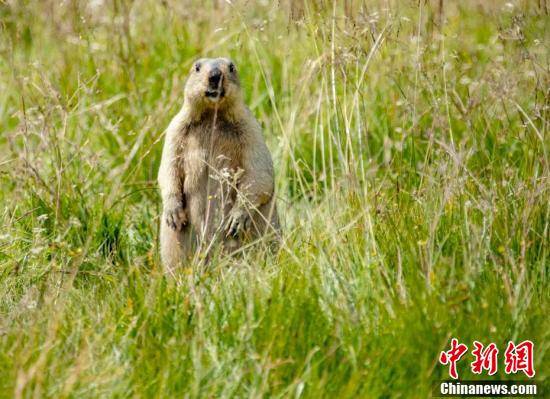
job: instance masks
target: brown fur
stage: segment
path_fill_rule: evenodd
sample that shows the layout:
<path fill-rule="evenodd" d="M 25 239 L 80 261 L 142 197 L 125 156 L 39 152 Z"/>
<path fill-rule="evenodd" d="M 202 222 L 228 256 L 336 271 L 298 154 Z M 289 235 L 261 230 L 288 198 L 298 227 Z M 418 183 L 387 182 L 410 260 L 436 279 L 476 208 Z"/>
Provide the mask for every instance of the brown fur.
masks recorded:
<path fill-rule="evenodd" d="M 230 250 L 238 248 L 244 240 L 256 238 L 268 233 L 277 235 L 279 226 L 274 197 L 274 174 L 271 156 L 263 138 L 260 126 L 242 100 L 238 78 L 231 61 L 226 59 L 205 59 L 198 61 L 199 71 L 194 64 L 186 85 L 184 105 L 167 129 L 158 179 L 163 203 L 163 215 L 160 228 L 160 249 L 162 261 L 166 271 L 171 272 L 193 253 L 208 254 L 217 242 Z M 205 92 L 210 89 L 208 76 L 213 67 L 221 70 L 223 76 L 218 91 L 222 88 L 225 95 L 221 98 L 206 97 Z"/>

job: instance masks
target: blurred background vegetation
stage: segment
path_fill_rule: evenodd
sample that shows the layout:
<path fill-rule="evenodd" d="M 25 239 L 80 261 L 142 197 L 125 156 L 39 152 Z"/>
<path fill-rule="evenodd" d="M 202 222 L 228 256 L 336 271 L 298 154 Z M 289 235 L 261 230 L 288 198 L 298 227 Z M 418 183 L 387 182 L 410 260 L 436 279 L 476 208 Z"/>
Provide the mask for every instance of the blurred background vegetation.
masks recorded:
<path fill-rule="evenodd" d="M 548 119 L 550 102 L 550 5 L 547 0 L 503 1 L 258 1 L 95 0 L 91 1 L 0 1 L 0 337 L 0 397 L 428 397 L 434 382 L 449 375 L 436 359 L 453 336 L 470 346 L 473 340 L 497 343 L 502 353 L 508 340 L 534 340 L 538 386 L 548 385 L 549 215 Z M 238 66 L 247 103 L 260 122 L 275 161 L 280 212 L 284 223 L 284 245 L 275 255 L 253 246 L 238 258 L 216 258 L 207 268 L 185 267 L 174 281 L 164 277 L 158 259 L 157 230 L 160 202 L 156 182 L 164 129 L 182 104 L 184 82 L 194 59 L 204 56 L 231 56 Z M 461 378 L 472 379 L 468 356 L 458 364 Z M 498 379 L 522 376 L 505 376 L 501 356 Z"/>

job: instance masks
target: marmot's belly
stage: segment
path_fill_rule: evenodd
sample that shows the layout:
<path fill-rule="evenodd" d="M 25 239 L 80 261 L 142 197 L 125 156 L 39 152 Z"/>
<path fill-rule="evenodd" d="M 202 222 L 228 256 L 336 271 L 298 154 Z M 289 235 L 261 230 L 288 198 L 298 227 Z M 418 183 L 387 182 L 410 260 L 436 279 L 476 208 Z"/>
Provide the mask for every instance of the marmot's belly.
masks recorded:
<path fill-rule="evenodd" d="M 189 187 L 189 191 L 184 188 L 186 199 L 186 204 L 191 224 L 196 232 L 210 236 L 222 228 L 227 217 L 235 202 L 236 196 L 235 183 L 225 177 L 222 180 L 211 173 L 208 177 L 205 171 L 203 176 L 195 181 L 197 187 Z"/>
<path fill-rule="evenodd" d="M 196 232 L 210 236 L 221 228 L 235 201 L 237 182 L 243 171 L 237 155 L 227 149 L 208 158 L 208 152 L 201 147 L 188 148 L 183 167 L 185 174 L 183 189 L 186 199 L 186 204 L 191 224 Z"/>

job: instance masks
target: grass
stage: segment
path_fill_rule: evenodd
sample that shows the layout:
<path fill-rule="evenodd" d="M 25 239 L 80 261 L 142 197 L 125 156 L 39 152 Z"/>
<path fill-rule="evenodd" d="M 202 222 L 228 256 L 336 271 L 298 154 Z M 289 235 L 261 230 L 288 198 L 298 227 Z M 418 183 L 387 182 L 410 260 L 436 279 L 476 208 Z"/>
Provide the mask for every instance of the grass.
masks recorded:
<path fill-rule="evenodd" d="M 0 397 L 311 397 L 428 397 L 435 382 L 449 375 L 436 359 L 454 336 L 470 346 L 474 340 L 497 343 L 503 354 L 507 340 L 534 340 L 536 380 L 548 387 L 550 173 L 548 162 L 550 21 L 547 2 L 451 2 L 353 1 L 330 3 L 227 2 L 127 1 L 81 2 L 27 1 L 0 3 L 0 219 Z M 156 184 L 164 128 L 181 105 L 186 74 L 196 57 L 230 55 L 239 68 L 247 101 L 263 127 L 276 167 L 279 207 L 284 226 L 284 245 L 276 254 L 252 246 L 240 258 L 215 258 L 206 269 L 189 264 L 174 280 L 163 277 L 157 249 L 160 200 Z M 459 363 L 460 377 L 473 379 L 467 358 Z M 497 378 L 506 379 L 501 356 Z"/>

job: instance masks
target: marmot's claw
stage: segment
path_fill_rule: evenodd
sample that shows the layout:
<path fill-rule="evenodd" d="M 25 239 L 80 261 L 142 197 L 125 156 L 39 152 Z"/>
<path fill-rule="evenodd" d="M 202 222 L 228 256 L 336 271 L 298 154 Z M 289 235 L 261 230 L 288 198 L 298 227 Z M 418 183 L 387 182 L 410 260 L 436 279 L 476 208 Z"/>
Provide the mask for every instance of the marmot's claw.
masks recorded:
<path fill-rule="evenodd" d="M 178 207 L 167 210 L 164 213 L 165 220 L 168 226 L 175 230 L 181 231 L 188 223 L 187 212 L 182 206 L 178 206 Z"/>
<path fill-rule="evenodd" d="M 240 210 L 232 212 L 226 225 L 226 236 L 231 237 L 236 237 L 240 232 L 245 231 L 248 227 L 250 223 L 250 219 L 248 213 L 245 211 Z"/>

